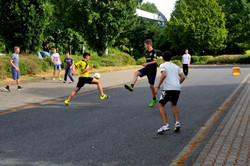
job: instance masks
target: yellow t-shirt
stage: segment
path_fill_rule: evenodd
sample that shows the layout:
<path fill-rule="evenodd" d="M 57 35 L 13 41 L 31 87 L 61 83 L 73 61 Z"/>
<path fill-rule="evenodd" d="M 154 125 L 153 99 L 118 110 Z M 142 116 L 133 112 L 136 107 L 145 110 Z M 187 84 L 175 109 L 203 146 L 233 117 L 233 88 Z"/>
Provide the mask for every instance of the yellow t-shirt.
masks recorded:
<path fill-rule="evenodd" d="M 79 70 L 79 77 L 89 77 L 89 71 L 84 73 L 83 74 L 83 70 L 89 68 L 89 64 L 85 61 L 81 60 L 83 61 L 80 61 L 76 63 L 75 64 L 76 68 L 77 66 Z M 86 66 L 87 64 L 87 68 Z"/>

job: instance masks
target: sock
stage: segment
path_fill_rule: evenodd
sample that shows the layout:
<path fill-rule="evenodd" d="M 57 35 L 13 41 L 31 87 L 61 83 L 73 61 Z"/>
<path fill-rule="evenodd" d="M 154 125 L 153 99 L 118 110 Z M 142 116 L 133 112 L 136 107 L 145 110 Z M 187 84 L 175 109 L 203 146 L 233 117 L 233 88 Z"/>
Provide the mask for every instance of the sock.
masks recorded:
<path fill-rule="evenodd" d="M 7 88 L 9 88 L 8 84 L 6 87 Z"/>
<path fill-rule="evenodd" d="M 132 89 L 134 86 L 134 84 L 131 84 Z"/>
<path fill-rule="evenodd" d="M 153 100 L 156 100 L 156 97 L 153 97 Z"/>

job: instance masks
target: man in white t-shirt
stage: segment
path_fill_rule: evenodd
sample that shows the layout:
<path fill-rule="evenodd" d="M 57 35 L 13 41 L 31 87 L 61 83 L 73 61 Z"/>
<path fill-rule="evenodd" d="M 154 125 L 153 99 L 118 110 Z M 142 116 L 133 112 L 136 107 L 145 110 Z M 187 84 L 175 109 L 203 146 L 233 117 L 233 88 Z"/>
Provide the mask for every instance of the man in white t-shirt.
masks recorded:
<path fill-rule="evenodd" d="M 187 50 L 186 48 L 185 53 L 182 57 L 182 65 L 184 74 L 187 78 L 188 74 L 188 67 L 190 66 L 191 58 L 190 54 L 189 53 L 188 48 Z"/>
<path fill-rule="evenodd" d="M 61 66 L 61 61 L 60 56 L 57 52 L 57 49 L 55 48 L 53 48 L 53 53 L 51 57 L 51 60 L 54 65 L 53 78 L 54 81 L 55 79 L 55 73 L 57 69 L 58 71 L 58 80 L 60 81 L 61 80 L 60 76 Z"/>
<path fill-rule="evenodd" d="M 163 126 L 159 129 L 157 131 L 159 134 L 165 131 L 171 130 L 170 129 L 170 127 L 167 121 L 167 116 L 166 111 L 164 107 L 167 102 L 170 101 L 171 103 L 171 107 L 172 107 L 175 120 L 175 125 L 174 129 L 175 131 L 179 131 L 181 126 L 180 126 L 178 109 L 177 104 L 177 103 L 181 89 L 181 84 L 185 79 L 185 77 L 180 68 L 176 65 L 170 62 L 171 58 L 171 52 L 167 51 L 166 50 L 163 54 L 163 61 L 164 63 L 160 65 L 160 69 L 161 75 L 158 85 L 155 90 L 155 94 L 159 90 L 162 83 L 163 83 L 163 90 L 161 96 L 159 100 L 158 108 L 163 122 Z"/>

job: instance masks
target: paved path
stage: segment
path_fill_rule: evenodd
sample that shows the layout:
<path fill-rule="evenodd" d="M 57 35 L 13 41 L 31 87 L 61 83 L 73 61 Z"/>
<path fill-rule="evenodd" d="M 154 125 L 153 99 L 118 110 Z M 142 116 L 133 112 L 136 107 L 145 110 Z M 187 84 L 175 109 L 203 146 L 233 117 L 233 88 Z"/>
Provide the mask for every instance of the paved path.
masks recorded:
<path fill-rule="evenodd" d="M 246 83 L 235 101 L 233 101 L 233 105 L 227 110 L 225 110 L 229 112 L 227 114 L 206 144 L 195 161 L 193 165 L 198 166 L 202 165 L 207 166 L 221 165 L 230 166 L 246 166 L 250 165 L 250 122 L 249 124 L 250 116 L 250 79 L 249 77 Z"/>
<path fill-rule="evenodd" d="M 55 102 L 37 107 L 35 107 L 11 114 L 7 114 L 1 117 L 0 126 L 1 135 L 0 136 L 0 165 L 8 166 L 11 165 L 38 165 L 93 165 L 168 165 L 181 150 L 184 146 L 190 142 L 190 138 L 200 129 L 207 120 L 220 105 L 236 88 L 249 73 L 250 67 L 247 66 L 242 69 L 242 75 L 238 77 L 232 77 L 230 73 L 232 66 L 199 66 L 190 71 L 190 78 L 185 81 L 183 85 L 183 91 L 180 97 L 180 105 L 182 124 L 182 131 L 178 134 L 169 132 L 164 135 L 159 136 L 154 133 L 161 123 L 159 115 L 156 107 L 152 108 L 145 107 L 150 101 L 146 98 L 141 96 L 150 96 L 147 82 L 143 81 L 137 84 L 136 89 L 132 94 L 120 86 L 116 88 L 106 89 L 105 91 L 111 94 L 112 100 L 100 102 L 96 93 L 73 98 L 71 107 L 64 107 L 62 101 Z M 0 110 L 3 113 L 7 110 L 36 103 L 57 99 L 68 95 L 74 88 L 76 84 L 64 84 L 57 81 L 48 80 L 38 81 L 23 84 L 24 90 L 20 92 L 14 89 L 13 85 L 11 93 L 1 91 L 0 95 L 4 108 Z M 122 84 L 131 80 L 133 73 L 137 69 L 106 73 L 101 73 L 104 87 L 117 86 Z M 190 155 L 184 164 L 189 165 L 207 161 L 197 155 Z M 223 111 L 218 120 L 218 124 L 223 124 L 222 120 L 228 116 L 230 111 Z M 94 90 L 96 90 L 96 86 L 90 86 L 88 85 L 81 90 L 82 93 Z M 168 119 L 172 125 L 173 119 L 171 114 Z M 242 98 L 238 92 L 234 99 Z M 210 142 L 199 142 L 205 145 Z M 247 132 L 244 138 L 248 139 Z M 240 90 L 245 93 L 245 88 Z M 231 117 L 237 117 L 233 113 Z M 239 155 L 239 161 L 243 158 Z M 217 160 L 213 160 L 215 166 Z M 205 147 L 198 151 L 200 153 Z M 166 110 L 170 110 L 169 105 Z M 230 104 L 234 105 L 233 100 Z M 233 146 L 229 149 L 233 150 Z"/>
<path fill-rule="evenodd" d="M 75 83 L 71 84 L 67 83 L 62 83 L 62 81 L 53 81 L 52 78 L 40 79 L 36 79 L 28 81 L 29 82 L 25 81 L 22 85 L 24 89 L 22 91 L 18 91 L 15 82 L 10 86 L 11 92 L 7 92 L 4 90 L 4 86 L 0 86 L 0 94 L 1 102 L 0 113 L 4 111 L 11 110 L 19 107 L 32 105 L 35 103 L 39 103 L 59 98 L 68 96 L 74 89 L 78 80 L 78 76 L 74 76 Z M 134 72 L 138 69 L 129 69 L 127 70 L 122 70 L 105 72 L 101 73 L 101 80 L 104 88 L 118 85 L 126 83 L 132 79 Z M 96 85 L 87 85 L 82 88 L 79 94 L 93 90 L 96 90 Z M 90 73 L 90 77 L 94 75 L 94 73 Z M 142 78 L 143 80 L 146 78 Z"/>

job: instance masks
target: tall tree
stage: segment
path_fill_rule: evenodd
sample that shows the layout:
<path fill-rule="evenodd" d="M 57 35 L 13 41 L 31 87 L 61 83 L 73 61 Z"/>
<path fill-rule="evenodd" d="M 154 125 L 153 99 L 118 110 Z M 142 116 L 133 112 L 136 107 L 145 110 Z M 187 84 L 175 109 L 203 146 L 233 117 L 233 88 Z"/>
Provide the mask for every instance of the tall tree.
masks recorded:
<path fill-rule="evenodd" d="M 16 45 L 20 46 L 22 50 L 26 51 L 30 51 L 32 52 L 37 50 L 41 46 L 42 42 L 44 29 L 48 22 L 48 15 L 49 5 L 47 0 L 38 0 L 34 1 L 24 0 L 0 0 L 0 34 L 6 46 L 7 52 L 11 49 Z"/>
<path fill-rule="evenodd" d="M 69 17 L 70 17 L 69 22 L 73 29 L 83 35 L 87 42 L 89 46 L 93 48 L 97 51 L 99 56 L 104 55 L 105 51 L 109 45 L 112 45 L 123 30 L 127 28 L 126 26 L 130 20 L 134 17 L 135 10 L 138 2 L 137 0 L 121 0 L 117 1 L 105 0 L 84 0 L 72 1 L 70 7 L 67 8 L 70 14 Z M 71 0 L 66 0 L 67 1 Z"/>
<path fill-rule="evenodd" d="M 166 32 L 170 42 L 171 42 L 171 47 L 176 50 L 188 48 L 193 52 L 197 54 L 203 53 L 207 51 L 211 51 L 215 53 L 220 50 L 225 48 L 227 46 L 224 44 L 227 37 L 227 31 L 225 27 L 225 15 L 222 11 L 221 7 L 216 0 L 204 0 L 200 1 L 194 0 L 182 0 L 177 2 L 175 8 L 171 16 L 171 18 L 166 27 Z"/>
<path fill-rule="evenodd" d="M 226 27 L 228 31 L 227 44 L 226 52 L 229 53 L 241 53 L 245 50 L 250 48 L 250 1 L 248 0 L 219 0 L 220 4 L 221 4 L 226 17 Z"/>

